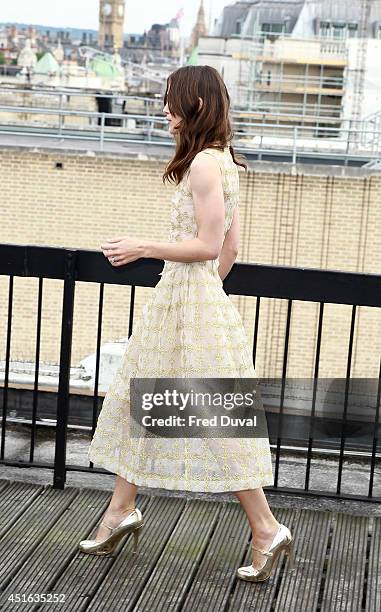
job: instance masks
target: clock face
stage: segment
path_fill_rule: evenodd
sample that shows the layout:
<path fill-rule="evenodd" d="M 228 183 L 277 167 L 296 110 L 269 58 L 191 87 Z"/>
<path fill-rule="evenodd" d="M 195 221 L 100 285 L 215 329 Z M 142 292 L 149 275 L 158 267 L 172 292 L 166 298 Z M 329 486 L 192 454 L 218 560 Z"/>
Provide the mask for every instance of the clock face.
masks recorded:
<path fill-rule="evenodd" d="M 104 16 L 108 16 L 111 15 L 112 9 L 112 7 L 110 3 L 105 3 L 102 10 Z"/>
<path fill-rule="evenodd" d="M 123 5 L 119 5 L 118 8 L 118 13 L 120 17 L 123 17 L 124 11 L 124 7 Z"/>

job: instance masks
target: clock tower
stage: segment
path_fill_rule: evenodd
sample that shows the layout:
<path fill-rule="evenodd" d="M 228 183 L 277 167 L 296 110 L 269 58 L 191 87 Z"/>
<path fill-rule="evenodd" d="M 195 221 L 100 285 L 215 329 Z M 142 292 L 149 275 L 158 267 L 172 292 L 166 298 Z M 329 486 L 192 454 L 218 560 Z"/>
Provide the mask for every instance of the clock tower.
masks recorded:
<path fill-rule="evenodd" d="M 125 12 L 125 0 L 100 0 L 99 11 L 99 39 L 98 44 L 99 48 L 103 49 L 110 52 L 118 51 L 123 48 L 123 35 Z"/>

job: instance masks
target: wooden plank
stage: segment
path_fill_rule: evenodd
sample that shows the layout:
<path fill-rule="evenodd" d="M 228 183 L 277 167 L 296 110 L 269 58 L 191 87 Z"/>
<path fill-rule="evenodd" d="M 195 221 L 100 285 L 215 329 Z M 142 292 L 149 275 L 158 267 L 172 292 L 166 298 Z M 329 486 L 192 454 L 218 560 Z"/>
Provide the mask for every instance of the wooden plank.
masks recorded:
<path fill-rule="evenodd" d="M 371 534 L 369 556 L 367 584 L 365 607 L 365 612 L 373 612 L 376 610 L 381 610 L 381 528 L 381 517 L 371 517 L 370 522 Z"/>
<path fill-rule="evenodd" d="M 236 569 L 240 566 L 243 552 L 247 549 L 248 542 L 251 537 L 250 527 L 243 509 L 240 503 L 226 502 L 219 504 L 218 520 L 207 548 L 193 581 L 182 608 L 182 612 L 192 612 L 196 610 L 213 610 L 214 612 L 226 610 L 231 592 L 236 579 L 235 575 Z"/>
<path fill-rule="evenodd" d="M 60 523 L 50 536 L 50 540 L 55 543 L 49 551 L 50 561 L 54 564 L 54 557 L 57 553 L 57 544 L 60 549 L 59 562 L 50 573 L 47 565 L 44 593 L 65 593 L 65 601 L 63 607 L 66 612 L 72 610 L 80 610 L 86 607 L 107 574 L 126 539 L 130 542 L 130 535 L 122 542 L 118 546 L 112 555 L 102 556 L 89 555 L 79 550 L 78 544 L 81 539 L 91 539 L 96 533 L 100 520 L 109 504 L 111 492 L 81 489 L 80 494 L 75 500 L 65 521 Z M 144 508 L 146 502 L 139 493 L 136 498 L 136 505 L 140 508 Z M 40 605 L 39 610 L 51 610 L 52 603 L 47 602 Z"/>
<path fill-rule="evenodd" d="M 76 496 L 71 496 L 69 489 L 64 489 L 70 494 L 66 497 L 69 501 L 63 513 L 51 524 L 49 529 L 28 557 L 27 562 L 20 567 L 9 583 L 2 597 L 6 602 L 11 593 L 37 594 L 50 592 L 50 586 L 62 572 L 73 556 L 79 533 L 78 525 L 89 522 L 89 515 L 93 524 L 94 516 L 90 513 L 93 509 L 98 507 L 97 512 L 100 510 L 99 506 L 107 501 L 105 493 L 88 489 L 82 490 L 75 490 Z M 41 533 L 41 517 L 45 523 L 46 509 L 40 515 L 39 522 L 34 525 L 36 533 Z M 23 609 L 35 609 L 36 603 L 24 603 Z M 64 603 L 52 602 L 48 605 L 61 605 L 65 607 Z M 61 592 L 66 598 L 66 592 Z M 14 609 L 14 605 L 8 609 Z"/>
<path fill-rule="evenodd" d="M 244 611 L 267 612 L 271 609 L 278 590 L 282 575 L 282 568 L 285 562 L 285 555 L 281 555 L 278 560 L 276 567 L 272 574 L 267 581 L 260 583 L 251 583 L 236 578 L 235 587 L 230 599 L 230 603 L 227 609 L 230 612 L 240 612 Z M 278 509 L 274 507 L 272 510 L 274 515 L 279 522 L 288 526 L 291 532 L 296 532 L 299 520 L 300 511 L 295 509 L 281 508 Z M 250 565 L 252 561 L 251 540 L 251 536 L 249 541 L 238 566 Z"/>
<path fill-rule="evenodd" d="M 327 566 L 327 571 L 321 605 L 321 612 L 359 612 L 362 608 L 362 603 L 366 561 L 367 538 L 369 518 L 362 516 L 355 516 L 334 512 L 332 519 L 333 531 Z"/>
<path fill-rule="evenodd" d="M 173 546 L 173 535 L 179 530 L 184 519 L 183 513 L 189 514 L 190 506 L 186 499 L 171 497 L 148 497 L 149 502 L 143 513 L 144 519 L 144 525 L 139 540 L 139 545 L 137 554 L 132 554 L 132 544 L 128 542 L 112 565 L 103 580 L 98 582 L 98 590 L 89 603 L 85 610 L 104 612 L 118 610 L 128 611 L 141 609 L 148 610 L 155 610 L 167 609 L 165 602 L 163 609 L 160 599 L 161 594 L 166 599 L 170 597 L 170 591 L 160 594 L 161 577 L 165 575 L 169 567 L 163 563 L 168 554 L 169 549 Z M 178 566 L 171 565 L 169 569 L 169 579 L 175 581 L 182 586 L 183 575 L 177 575 Z M 136 607 L 138 602 L 149 600 L 148 607 L 143 603 Z M 176 555 L 176 549 L 172 549 L 172 554 Z"/>
<path fill-rule="evenodd" d="M 1 488 L 0 493 L 1 497 L 0 512 L 0 538 L 19 517 L 25 512 L 28 507 L 43 491 L 43 486 L 29 483 L 7 481 L 3 480 L 1 483 Z"/>
<path fill-rule="evenodd" d="M 0 479 L 0 493 L 3 494 L 4 490 L 13 482 L 7 479 Z M 2 467 L 2 469 L 0 465 L 0 470 L 3 469 L 4 471 L 4 467 Z"/>
<path fill-rule="evenodd" d="M 77 489 L 55 490 L 46 486 L 38 496 L 33 498 L 29 506 L 26 506 L 24 511 L 1 536 L 0 543 L 2 552 L 0 562 L 0 587 L 2 591 L 6 590 L 13 578 L 27 561 L 35 549 L 45 538 L 47 534 L 55 523 L 68 507 L 77 494 Z M 3 592 L 0 602 L 4 596 Z"/>
<path fill-rule="evenodd" d="M 317 610 L 320 586 L 323 576 L 325 555 L 329 538 L 332 516 L 331 512 L 308 510 L 303 509 L 300 514 L 298 522 L 294 530 L 295 569 L 290 573 L 286 564 L 286 572 L 282 577 L 274 611 L 279 612 L 286 610 L 302 610 L 313 611 Z"/>
<path fill-rule="evenodd" d="M 147 610 L 155 610 L 155 612 L 167 612 L 179 609 L 191 584 L 199 563 L 208 544 L 209 538 L 215 527 L 219 511 L 218 504 L 212 501 L 196 500 L 187 499 L 183 512 L 180 516 L 179 520 L 169 538 L 164 544 L 164 548 L 160 549 L 160 556 L 151 571 L 143 592 L 133 608 L 134 612 L 147 612 Z M 133 609 L 128 606 L 126 610 Z M 161 522 L 163 517 L 159 517 Z"/>

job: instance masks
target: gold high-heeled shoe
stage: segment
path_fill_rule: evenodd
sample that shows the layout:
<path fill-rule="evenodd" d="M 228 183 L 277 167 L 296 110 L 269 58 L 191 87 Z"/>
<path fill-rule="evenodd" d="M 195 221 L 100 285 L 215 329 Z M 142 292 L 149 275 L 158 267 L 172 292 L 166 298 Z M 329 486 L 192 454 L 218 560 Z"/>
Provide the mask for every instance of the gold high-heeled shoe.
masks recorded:
<path fill-rule="evenodd" d="M 113 528 L 108 525 L 102 520 L 100 523 L 106 526 L 111 532 L 110 536 L 104 540 L 100 541 L 94 540 L 83 540 L 79 542 L 79 549 L 83 552 L 90 554 L 105 555 L 112 553 L 121 539 L 129 533 L 133 531 L 134 539 L 134 544 L 133 553 L 137 553 L 138 539 L 143 524 L 143 517 L 141 511 L 136 507 L 129 515 L 122 520 L 120 524 Z"/>
<path fill-rule="evenodd" d="M 283 550 L 288 555 L 289 567 L 291 570 L 294 566 L 294 557 L 293 538 L 289 529 L 285 526 L 281 524 L 268 550 L 266 551 L 257 548 L 252 545 L 253 549 L 260 552 L 267 557 L 265 564 L 259 569 L 254 568 L 253 565 L 246 566 L 238 568 L 236 576 L 244 580 L 254 582 L 260 582 L 268 579 L 278 557 Z"/>

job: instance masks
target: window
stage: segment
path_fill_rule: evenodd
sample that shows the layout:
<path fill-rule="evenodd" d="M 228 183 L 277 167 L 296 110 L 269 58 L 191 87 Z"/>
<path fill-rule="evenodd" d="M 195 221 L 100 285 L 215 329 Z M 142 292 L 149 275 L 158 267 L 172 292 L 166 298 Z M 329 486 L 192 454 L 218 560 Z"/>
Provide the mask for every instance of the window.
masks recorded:
<path fill-rule="evenodd" d="M 330 24 L 327 22 L 322 22 L 324 21 L 320 22 L 319 34 L 321 37 L 328 38 L 329 36 Z"/>
<path fill-rule="evenodd" d="M 344 24 L 334 24 L 332 28 L 333 36 L 333 38 L 339 39 L 343 39 L 346 38 L 346 33 Z"/>
<path fill-rule="evenodd" d="M 348 24 L 348 36 L 351 38 L 357 37 L 358 25 L 357 23 L 350 23 L 352 24 Z"/>
<path fill-rule="evenodd" d="M 235 29 L 235 34 L 241 34 L 242 28 L 242 21 L 240 20 L 236 20 Z"/>
<path fill-rule="evenodd" d="M 349 38 L 353 38 L 357 36 L 358 24 L 353 22 L 341 22 L 321 21 L 319 27 L 319 35 L 324 38 L 344 39 Z"/>
<path fill-rule="evenodd" d="M 261 28 L 262 32 L 269 33 L 281 33 L 285 31 L 285 24 L 283 23 L 262 23 Z"/>

